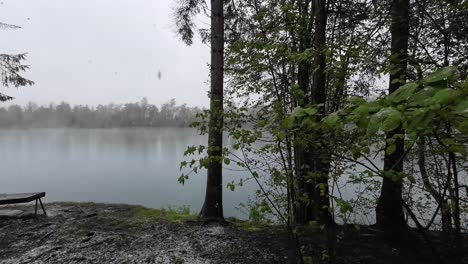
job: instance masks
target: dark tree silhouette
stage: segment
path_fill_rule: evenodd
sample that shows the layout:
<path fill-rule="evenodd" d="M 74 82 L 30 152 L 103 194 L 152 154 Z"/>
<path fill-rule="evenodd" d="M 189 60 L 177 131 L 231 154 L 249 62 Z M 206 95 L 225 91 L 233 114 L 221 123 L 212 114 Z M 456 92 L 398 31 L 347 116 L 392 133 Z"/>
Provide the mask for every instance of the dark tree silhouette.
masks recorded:
<path fill-rule="evenodd" d="M 7 108 L 0 108 L 0 128 L 51 128 L 60 127 L 83 128 L 103 128 L 126 127 L 187 127 L 197 120 L 196 115 L 202 112 L 202 109 L 195 107 L 188 107 L 186 104 L 178 105 L 174 98 L 159 107 L 149 103 L 145 97 L 140 102 L 121 104 L 112 104 L 94 106 L 80 105 L 70 105 L 69 103 L 63 102 L 57 105 L 51 104 L 47 106 L 39 106 L 35 103 L 31 102 L 24 107 L 17 105 L 13 105 Z"/>
<path fill-rule="evenodd" d="M 403 177 L 397 176 L 403 172 L 404 151 L 404 131 L 400 128 L 390 131 L 387 135 L 387 140 L 395 140 L 395 149 L 393 152 L 389 151 L 389 143 L 387 143 L 384 161 L 384 174 L 382 187 L 376 210 L 376 216 L 377 224 L 382 227 L 389 238 L 392 239 L 405 233 L 406 225 L 403 210 L 403 200 L 402 195 Z M 390 52 L 390 75 L 389 94 L 393 93 L 406 82 L 407 77 L 408 51 L 410 8 L 409 0 L 393 0 L 390 11 L 391 17 L 390 33 L 392 38 Z"/>
<path fill-rule="evenodd" d="M 207 184 L 205 200 L 204 204 L 200 213 L 200 218 L 205 219 L 212 219 L 223 220 L 222 183 L 222 174 L 223 124 L 223 98 L 224 56 L 224 13 L 222 0 L 211 0 L 211 80 L 210 103 L 210 113 L 208 143 L 208 156 L 209 162 L 207 172 Z"/>
<path fill-rule="evenodd" d="M 33 85 L 33 82 L 21 76 L 20 73 L 25 71 L 30 67 L 27 65 L 23 65 L 22 62 L 26 56 L 26 52 L 21 54 L 16 54 L 12 55 L 8 54 L 0 54 L 0 75 L 1 83 L 4 87 L 8 87 L 11 85 L 17 87 L 29 85 Z M 16 29 L 20 28 L 19 26 L 11 25 L 0 22 L 0 30 L 5 29 Z M 0 93 L 0 102 L 8 101 L 14 98 L 1 92 Z"/>
<path fill-rule="evenodd" d="M 326 0 L 319 0 L 316 2 L 315 29 L 314 35 L 315 43 L 315 49 L 317 53 L 315 60 L 316 68 L 313 75 L 312 98 L 312 103 L 322 105 L 320 111 L 322 116 L 326 115 L 325 105 L 326 101 L 326 57 L 325 53 L 326 45 L 326 37 L 327 15 Z M 312 212 L 315 220 L 324 225 L 331 225 L 333 222 L 330 212 L 328 178 L 330 163 L 330 157 L 326 150 L 319 146 L 318 149 L 312 150 L 312 163 L 313 170 L 316 175 L 313 184 L 313 205 Z"/>
<path fill-rule="evenodd" d="M 204 221 L 224 221 L 223 211 L 222 190 L 222 183 L 223 127 L 223 111 L 224 55 L 224 1 L 220 0 L 211 0 L 211 33 L 210 37 L 211 45 L 211 64 L 210 75 L 211 79 L 210 100 L 210 110 L 208 138 L 208 156 L 207 179 L 207 186 L 204 204 L 199 215 L 200 219 Z M 183 41 L 188 45 L 191 45 L 193 41 L 193 32 L 195 25 L 192 18 L 197 14 L 206 9 L 206 2 L 198 0 L 184 0 L 176 10 L 176 25 Z"/>

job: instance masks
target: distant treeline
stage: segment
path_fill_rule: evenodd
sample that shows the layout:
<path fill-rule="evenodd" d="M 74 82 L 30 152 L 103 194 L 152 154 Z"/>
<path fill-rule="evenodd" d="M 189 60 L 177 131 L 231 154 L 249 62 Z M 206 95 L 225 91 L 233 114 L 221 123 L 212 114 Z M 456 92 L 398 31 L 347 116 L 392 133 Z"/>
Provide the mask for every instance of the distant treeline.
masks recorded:
<path fill-rule="evenodd" d="M 148 103 L 147 99 L 143 98 L 140 102 L 123 104 L 113 104 L 93 106 L 81 105 L 77 105 L 73 106 L 68 103 L 64 102 L 57 105 L 53 104 L 46 106 L 39 106 L 35 103 L 31 102 L 24 107 L 17 105 L 12 105 L 8 107 L 0 107 L 0 128 L 30 128 L 34 127 L 43 128 L 61 127 L 94 128 L 131 127 L 188 127 L 196 118 L 196 114 L 203 110 L 197 107 L 189 107 L 185 104 L 177 105 L 174 98 L 158 107 Z"/>

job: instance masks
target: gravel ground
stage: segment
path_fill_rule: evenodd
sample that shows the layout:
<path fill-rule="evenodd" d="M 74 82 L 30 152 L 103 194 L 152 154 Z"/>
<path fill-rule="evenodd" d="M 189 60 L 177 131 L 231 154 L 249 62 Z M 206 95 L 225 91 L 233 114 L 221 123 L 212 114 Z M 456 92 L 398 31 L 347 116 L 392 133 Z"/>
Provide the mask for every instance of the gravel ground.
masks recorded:
<path fill-rule="evenodd" d="M 68 203 L 56 203 L 46 205 L 49 216 L 36 218 L 25 215 L 20 219 L 6 219 L 0 220 L 0 263 L 4 264 L 21 263 L 256 263 L 286 263 L 291 261 L 286 255 L 289 250 L 272 247 L 271 243 L 264 243 L 252 238 L 253 234 L 228 225 L 190 223 L 180 224 L 164 221 L 153 221 L 145 223 L 136 223 L 132 220 L 136 210 L 135 206 L 121 205 L 105 205 L 101 204 L 83 205 Z M 14 209 L 32 210 L 32 208 L 15 206 Z"/>
<path fill-rule="evenodd" d="M 148 218 L 140 211 L 157 212 L 137 206 L 126 205 L 61 203 L 51 203 L 46 205 L 49 216 L 34 217 L 29 213 L 24 213 L 19 217 L 0 218 L 0 264 L 29 263 L 173 263 L 296 263 L 293 244 L 284 228 L 277 226 L 265 226 L 258 228 L 232 221 L 227 225 L 211 224 L 204 224 L 194 221 L 164 218 Z M 433 252 L 421 243 L 411 243 L 408 249 L 398 249 L 387 244 L 383 240 L 380 231 L 368 226 L 337 226 L 333 263 L 353 264 L 362 263 L 391 264 L 439 263 Z M 320 229 L 303 229 L 301 233 L 300 242 L 304 256 L 314 264 L 321 263 L 330 263 L 331 256 L 327 253 L 327 238 Z M 26 212 L 33 212 L 33 206 L 8 206 L 0 209 L 19 210 Z M 443 256 L 447 263 L 455 263 L 447 260 L 449 256 Z M 468 263 L 466 256 L 461 262 Z"/>

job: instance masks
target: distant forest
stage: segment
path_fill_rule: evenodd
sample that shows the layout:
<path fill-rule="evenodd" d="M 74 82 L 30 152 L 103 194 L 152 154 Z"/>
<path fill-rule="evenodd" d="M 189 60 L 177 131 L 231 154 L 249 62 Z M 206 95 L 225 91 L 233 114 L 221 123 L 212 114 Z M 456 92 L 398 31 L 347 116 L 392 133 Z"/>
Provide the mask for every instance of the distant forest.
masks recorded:
<path fill-rule="evenodd" d="M 143 98 L 140 102 L 121 104 L 116 104 L 112 103 L 105 105 L 92 106 L 84 105 L 71 105 L 65 102 L 58 104 L 50 104 L 47 106 L 40 106 L 32 102 L 23 107 L 18 105 L 12 105 L 8 107 L 0 107 L 0 128 L 49 128 L 62 127 L 85 128 L 102 128 L 125 127 L 188 127 L 196 118 L 197 113 L 203 110 L 197 107 L 189 107 L 185 104 L 177 105 L 176 100 L 172 99 L 159 107 L 148 103 L 147 99 Z"/>

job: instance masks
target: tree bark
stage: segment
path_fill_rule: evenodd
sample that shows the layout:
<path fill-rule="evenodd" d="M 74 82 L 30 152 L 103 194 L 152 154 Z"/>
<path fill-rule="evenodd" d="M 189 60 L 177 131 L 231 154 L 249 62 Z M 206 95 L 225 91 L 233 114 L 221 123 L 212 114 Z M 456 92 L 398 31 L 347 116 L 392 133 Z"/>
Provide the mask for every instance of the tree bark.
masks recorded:
<path fill-rule="evenodd" d="M 311 215 L 312 209 L 311 211 L 313 200 L 313 185 L 309 182 L 312 169 L 312 162 L 310 154 L 311 145 L 310 147 L 307 141 L 305 144 L 303 138 L 310 136 L 308 131 L 299 131 L 296 135 L 296 140 L 294 148 L 295 168 L 297 179 L 297 194 L 298 196 L 294 219 L 296 223 L 304 225 L 315 218 Z M 299 62 L 297 78 L 298 84 L 304 95 L 304 98 L 298 98 L 297 106 L 304 107 L 308 107 L 311 101 L 311 67 L 312 69 L 311 61 L 307 59 Z M 311 32 L 308 30 L 313 22 L 309 18 L 311 10 L 309 9 L 310 1 L 305 1 L 299 9 L 301 14 L 298 24 L 300 29 L 299 34 L 299 52 L 303 52 L 312 47 L 312 39 Z M 307 200 L 303 198 L 307 196 Z"/>
<path fill-rule="evenodd" d="M 316 144 L 316 147 L 310 152 L 314 176 L 313 187 L 313 206 L 311 214 L 319 224 L 327 226 L 333 224 L 333 221 L 330 210 L 329 193 L 328 178 L 330 163 L 330 155 L 328 150 L 322 147 L 323 144 Z M 314 41 L 314 47 L 317 54 L 315 59 L 316 67 L 313 75 L 312 94 L 312 103 L 317 104 L 322 104 L 319 108 L 319 115 L 323 118 L 326 114 L 325 104 L 326 102 L 326 77 L 325 73 L 326 63 L 326 54 L 325 56 L 326 40 L 327 13 L 326 0 L 316 0 L 316 7 Z M 319 131 L 316 140 L 318 141 L 324 139 Z"/>
<path fill-rule="evenodd" d="M 389 154 L 385 151 L 384 164 L 384 174 L 382 187 L 380 196 L 377 203 L 376 214 L 377 225 L 381 227 L 389 239 L 394 239 L 402 235 L 407 226 L 404 218 L 402 193 L 403 181 L 400 177 L 391 177 L 403 171 L 404 139 L 404 131 L 400 128 L 391 131 L 387 135 L 387 139 L 391 139 L 396 135 L 402 135 L 396 139 L 396 149 L 393 153 Z M 391 42 L 390 67 L 389 94 L 393 93 L 406 82 L 407 77 L 408 49 L 410 4 L 408 0 L 393 0 L 391 6 L 391 22 L 390 29 L 392 41 Z M 388 143 L 385 149 L 388 150 Z"/>
<path fill-rule="evenodd" d="M 207 186 L 204 204 L 198 218 L 202 220 L 209 220 L 224 221 L 223 213 L 222 190 L 222 163 L 223 133 L 223 88 L 224 66 L 224 11 L 223 0 L 211 0 L 211 67 L 210 112 L 208 139 L 208 156 L 209 162 L 207 170 Z"/>
<path fill-rule="evenodd" d="M 442 221 L 442 231 L 444 235 L 447 239 L 452 232 L 452 217 L 450 205 L 445 197 L 444 193 L 447 188 L 443 188 L 442 192 L 440 192 L 434 187 L 430 181 L 429 175 L 426 169 L 426 161 L 425 157 L 426 149 L 426 142 L 424 137 L 421 137 L 418 144 L 418 164 L 420 172 L 424 187 L 432 196 L 438 204 L 440 208 L 441 217 Z M 449 185 L 450 183 L 450 179 L 447 179 Z M 428 151 L 434 151 L 433 149 Z M 442 185 L 447 185 L 446 183 Z"/>
<path fill-rule="evenodd" d="M 322 225 L 328 225 L 332 223 L 332 218 L 329 209 L 328 180 L 328 175 L 330 160 L 326 150 L 322 148 L 318 142 L 322 137 L 319 131 L 313 131 L 311 135 L 309 132 L 300 133 L 296 136 L 309 138 L 307 144 L 302 143 L 299 137 L 299 143 L 295 145 L 295 157 L 296 173 L 298 177 L 298 207 L 295 214 L 295 221 L 299 224 L 306 224 L 311 221 L 316 221 Z M 326 101 L 326 78 L 325 74 L 326 60 L 325 56 L 327 15 L 326 10 L 326 0 L 318 0 L 313 3 L 311 9 L 308 8 L 310 2 L 306 1 L 302 9 L 302 17 L 300 26 L 302 31 L 299 46 L 299 50 L 302 52 L 312 47 L 316 53 L 313 66 L 309 61 L 303 61 L 298 64 L 298 83 L 305 96 L 303 100 L 299 101 L 298 105 L 302 107 L 307 107 L 311 104 L 322 104 L 323 106 L 320 111 L 321 116 L 325 116 L 325 110 L 324 106 Z M 314 27 L 314 36 L 310 33 Z M 303 196 L 308 197 L 305 200 Z"/>

